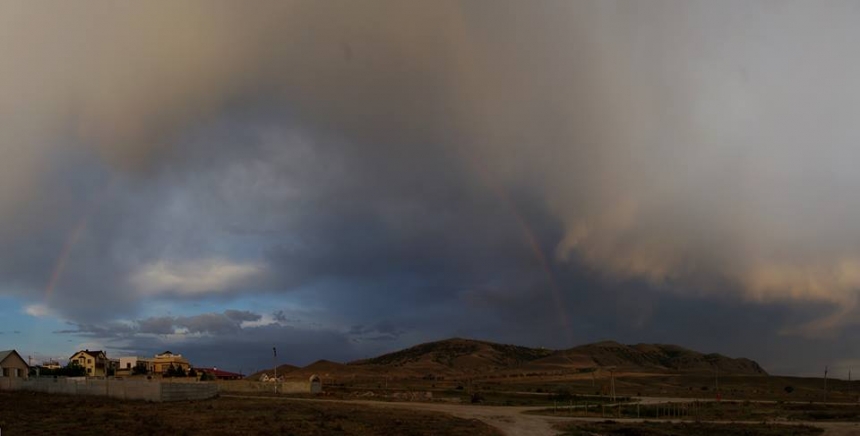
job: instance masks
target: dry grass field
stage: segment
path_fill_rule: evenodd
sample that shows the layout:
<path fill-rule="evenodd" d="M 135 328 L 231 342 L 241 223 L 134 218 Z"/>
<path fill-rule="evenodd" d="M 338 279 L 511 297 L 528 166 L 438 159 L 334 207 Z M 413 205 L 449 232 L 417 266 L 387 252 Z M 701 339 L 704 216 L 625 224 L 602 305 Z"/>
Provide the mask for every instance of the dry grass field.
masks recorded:
<path fill-rule="evenodd" d="M 457 418 L 438 413 L 377 408 L 332 402 L 277 401 L 243 398 L 219 398 L 199 402 L 153 403 L 133 401 L 120 401 L 101 397 L 63 396 L 24 392 L 0 392 L 0 427 L 4 435 L 54 435 L 63 434 L 86 435 L 198 435 L 268 435 L 272 434 L 297 436 L 348 435 L 429 435 L 500 436 L 498 431 L 480 421 Z"/>
<path fill-rule="evenodd" d="M 638 423 L 627 423 L 611 421 L 603 422 L 578 422 L 559 425 L 558 429 L 563 432 L 563 436 L 628 436 L 632 435 L 643 436 L 810 436 L 822 434 L 823 430 L 816 427 L 797 425 L 749 424 L 678 423 L 662 422 Z"/>

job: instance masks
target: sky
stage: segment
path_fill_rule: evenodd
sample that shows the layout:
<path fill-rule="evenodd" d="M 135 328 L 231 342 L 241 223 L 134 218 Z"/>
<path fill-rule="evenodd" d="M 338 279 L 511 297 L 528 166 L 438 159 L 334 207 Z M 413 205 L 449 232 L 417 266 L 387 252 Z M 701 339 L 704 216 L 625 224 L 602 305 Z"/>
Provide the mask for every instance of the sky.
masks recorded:
<path fill-rule="evenodd" d="M 275 346 L 279 362 L 303 365 L 319 359 L 349 361 L 453 336 L 559 349 L 606 339 L 627 343 L 667 343 L 759 361 L 771 374 L 818 375 L 827 364 L 835 377 L 860 364 L 858 290 L 860 286 L 860 146 L 860 57 L 856 52 L 860 6 L 850 1 L 539 1 L 256 1 L 117 2 L 93 0 L 75 2 L 10 0 L 0 3 L 0 347 L 16 350 L 35 361 L 66 358 L 79 349 L 105 349 L 111 358 L 173 350 L 196 364 L 249 373 L 272 365 Z"/>

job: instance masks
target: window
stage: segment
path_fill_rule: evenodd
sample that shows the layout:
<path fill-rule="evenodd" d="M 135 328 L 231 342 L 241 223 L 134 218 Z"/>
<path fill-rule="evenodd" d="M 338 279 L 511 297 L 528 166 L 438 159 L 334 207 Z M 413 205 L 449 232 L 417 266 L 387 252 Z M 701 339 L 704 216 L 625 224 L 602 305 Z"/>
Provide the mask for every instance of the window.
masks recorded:
<path fill-rule="evenodd" d="M 126 369 L 131 369 L 131 363 L 129 362 L 127 362 Z"/>
<path fill-rule="evenodd" d="M 87 363 L 90 364 L 92 364 L 92 359 L 87 359 Z"/>
<path fill-rule="evenodd" d="M 10 368 L 3 368 L 3 376 L 6 377 L 10 377 L 11 375 Z"/>

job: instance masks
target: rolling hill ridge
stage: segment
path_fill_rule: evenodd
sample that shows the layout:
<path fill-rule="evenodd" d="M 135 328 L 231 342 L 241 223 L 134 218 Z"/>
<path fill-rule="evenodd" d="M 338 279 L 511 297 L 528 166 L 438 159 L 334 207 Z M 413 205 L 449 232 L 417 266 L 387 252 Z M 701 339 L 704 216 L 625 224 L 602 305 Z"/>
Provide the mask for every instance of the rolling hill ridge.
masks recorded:
<path fill-rule="evenodd" d="M 564 350 L 554 350 L 496 343 L 487 341 L 457 338 L 419 344 L 405 349 L 367 359 L 358 360 L 343 364 L 326 361 L 318 361 L 303 368 L 294 368 L 287 374 L 306 376 L 312 373 L 323 373 L 339 376 L 366 374 L 389 374 L 407 377 L 418 376 L 460 376 L 514 373 L 542 374 L 584 372 L 605 369 L 641 373 L 711 373 L 717 371 L 721 374 L 732 375 L 767 375 L 766 371 L 755 361 L 744 358 L 733 358 L 714 353 L 707 354 L 670 344 L 644 344 L 626 345 L 611 341 L 606 341 L 583 345 Z"/>

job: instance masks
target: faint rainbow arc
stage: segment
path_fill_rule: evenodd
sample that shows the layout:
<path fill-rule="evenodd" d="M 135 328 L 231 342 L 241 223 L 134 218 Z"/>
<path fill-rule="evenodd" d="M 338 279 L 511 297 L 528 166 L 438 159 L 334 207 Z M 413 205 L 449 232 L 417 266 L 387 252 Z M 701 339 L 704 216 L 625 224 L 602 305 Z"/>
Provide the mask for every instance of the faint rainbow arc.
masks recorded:
<path fill-rule="evenodd" d="M 111 179 L 102 189 L 97 192 L 94 199 L 78 220 L 72 230 L 66 238 L 52 270 L 50 277 L 46 286 L 44 300 L 46 303 L 51 299 L 64 272 L 68 261 L 75 246 L 88 225 L 91 218 L 100 206 L 109 191 L 114 184 L 115 179 Z"/>
<path fill-rule="evenodd" d="M 556 308 L 557 316 L 568 342 L 572 341 L 572 333 L 571 322 L 565 309 L 563 296 L 549 262 L 541 247 L 531 227 L 519 211 L 501 184 L 494 181 L 489 172 L 479 162 L 475 164 L 482 179 L 511 213 L 519 226 L 536 259 L 540 263 L 548 283 L 551 297 Z M 465 13 L 462 4 L 456 4 L 451 15 L 453 19 L 450 35 L 461 36 L 452 46 L 463 51 L 456 50 L 454 54 L 454 60 L 467 76 L 468 81 L 464 83 L 457 89 L 458 94 L 467 97 L 462 101 L 466 105 L 471 104 L 476 113 L 484 115 L 478 118 L 486 123 L 489 118 L 481 107 L 478 90 L 483 82 L 478 74 L 478 70 L 475 65 L 475 59 L 478 59 L 478 53 L 474 46 L 472 39 L 466 30 L 465 22 Z M 455 115 L 454 122 L 458 121 Z"/>

